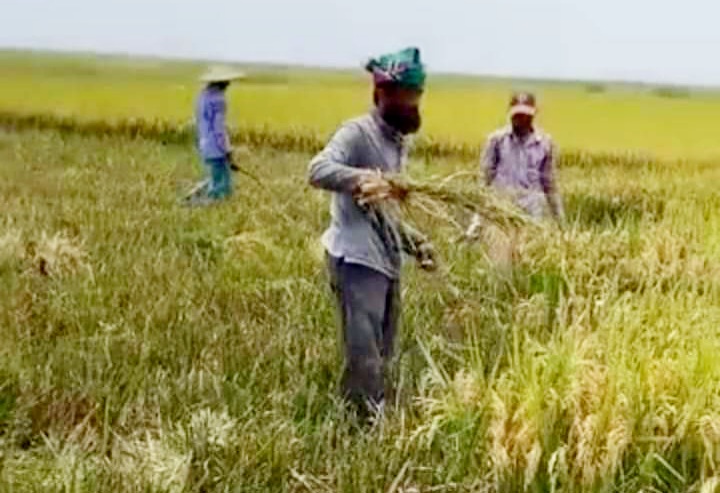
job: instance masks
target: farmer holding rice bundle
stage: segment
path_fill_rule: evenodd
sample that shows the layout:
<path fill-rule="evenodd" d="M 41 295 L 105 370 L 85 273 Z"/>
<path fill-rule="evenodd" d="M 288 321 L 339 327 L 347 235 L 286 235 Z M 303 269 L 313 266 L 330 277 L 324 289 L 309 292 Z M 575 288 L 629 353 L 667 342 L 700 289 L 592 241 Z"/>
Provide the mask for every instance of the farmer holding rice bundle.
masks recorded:
<path fill-rule="evenodd" d="M 196 108 L 196 119 L 198 146 L 199 152 L 204 163 L 207 175 L 185 199 L 187 205 L 204 205 L 227 198 L 232 194 L 232 179 L 231 172 L 237 169 L 233 161 L 226 123 L 227 106 L 226 97 L 226 91 L 231 82 L 245 78 L 244 74 L 225 67 L 213 67 L 204 74 L 200 80 L 206 84 L 198 98 Z"/>
<path fill-rule="evenodd" d="M 551 215 L 559 222 L 563 220 L 563 210 L 562 201 L 557 190 L 555 172 L 556 149 L 550 136 L 544 133 L 534 125 L 537 108 L 535 95 L 527 93 L 516 93 L 511 97 L 509 113 L 510 124 L 490 135 L 486 143 L 481 160 L 486 185 L 494 188 L 513 200 L 517 206 L 533 218 L 541 219 L 547 216 L 548 208 Z M 506 245 L 493 249 L 500 255 L 491 255 L 501 263 L 509 262 L 514 249 L 517 234 L 511 234 L 512 238 L 506 238 Z M 476 215 L 467 233 L 467 237 L 474 237 L 483 224 L 480 218 Z"/>
<path fill-rule="evenodd" d="M 395 199 L 402 198 L 405 192 L 402 187 L 385 179 L 384 175 L 403 171 L 407 155 L 407 136 L 417 132 L 421 126 L 420 106 L 426 75 L 418 48 L 409 49 L 370 60 L 366 66 L 374 80 L 374 108 L 369 114 L 350 121 L 341 126 L 324 149 L 309 164 L 309 181 L 313 186 L 333 192 L 331 225 L 323 236 L 332 286 L 339 309 L 345 353 L 345 372 L 343 380 L 343 394 L 364 414 L 382 410 L 385 398 L 385 372 L 391 359 L 400 310 L 400 288 L 399 279 L 403 253 L 414 256 L 423 268 L 430 270 L 435 267 L 433 249 L 426 239 L 401 221 Z"/>

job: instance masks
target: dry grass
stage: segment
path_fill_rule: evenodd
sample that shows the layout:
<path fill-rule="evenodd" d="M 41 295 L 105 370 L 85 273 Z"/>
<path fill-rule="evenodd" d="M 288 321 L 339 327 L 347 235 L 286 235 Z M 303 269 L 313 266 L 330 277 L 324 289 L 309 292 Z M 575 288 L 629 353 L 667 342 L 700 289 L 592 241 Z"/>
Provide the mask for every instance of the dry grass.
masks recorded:
<path fill-rule="evenodd" d="M 25 254 L 25 248 L 21 232 L 17 229 L 11 227 L 6 229 L 0 236 L 0 266 L 8 266 L 17 262 L 23 258 Z"/>
<path fill-rule="evenodd" d="M 62 233 L 57 233 L 52 236 L 48 236 L 44 231 L 38 242 L 28 246 L 32 256 L 31 260 L 42 275 L 55 276 L 72 274 L 82 270 L 91 274 L 92 271 L 87 260 L 87 254 L 84 250 L 82 244 L 71 239 Z"/>

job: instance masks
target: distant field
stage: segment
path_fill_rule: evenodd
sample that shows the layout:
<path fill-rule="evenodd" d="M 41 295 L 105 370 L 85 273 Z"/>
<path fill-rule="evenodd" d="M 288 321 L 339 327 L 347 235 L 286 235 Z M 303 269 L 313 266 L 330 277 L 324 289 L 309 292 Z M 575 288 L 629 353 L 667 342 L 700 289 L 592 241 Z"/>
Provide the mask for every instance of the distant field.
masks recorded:
<path fill-rule="evenodd" d="M 720 96 L 714 93 L 620 85 L 528 83 L 431 75 L 425 110 L 425 133 L 432 138 L 480 146 L 488 132 L 504 123 L 507 97 L 512 88 L 529 88 L 538 91 L 542 106 L 541 125 L 556 138 L 562 148 L 592 151 L 643 152 L 666 158 L 712 158 L 720 156 L 715 117 L 720 111 Z M 189 120 L 198 86 L 195 80 L 203 65 L 116 58 L 67 57 L 5 53 L 0 55 L 0 111 L 72 114 L 86 119 L 157 118 L 180 122 Z M 266 125 L 279 129 L 300 128 L 325 133 L 332 131 L 341 121 L 366 110 L 369 104 L 369 83 L 360 70 L 356 73 L 256 68 L 250 67 L 251 80 L 231 90 L 231 121 L 237 124 Z"/>

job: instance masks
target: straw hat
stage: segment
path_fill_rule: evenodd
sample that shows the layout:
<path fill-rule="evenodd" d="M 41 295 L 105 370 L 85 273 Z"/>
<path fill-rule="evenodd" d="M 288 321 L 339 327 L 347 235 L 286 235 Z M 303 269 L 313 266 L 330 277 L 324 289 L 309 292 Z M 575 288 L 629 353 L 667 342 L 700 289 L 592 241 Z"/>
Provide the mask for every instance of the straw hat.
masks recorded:
<path fill-rule="evenodd" d="M 200 77 L 200 81 L 205 83 L 222 82 L 230 82 L 246 78 L 246 74 L 230 67 L 219 66 L 215 66 L 210 68 Z"/>

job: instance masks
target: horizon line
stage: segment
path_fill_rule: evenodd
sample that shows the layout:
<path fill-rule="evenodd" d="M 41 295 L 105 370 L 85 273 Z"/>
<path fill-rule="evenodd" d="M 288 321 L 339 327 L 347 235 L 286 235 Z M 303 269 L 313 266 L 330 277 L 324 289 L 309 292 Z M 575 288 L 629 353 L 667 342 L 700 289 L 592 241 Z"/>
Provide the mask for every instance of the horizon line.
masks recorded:
<path fill-rule="evenodd" d="M 201 64 L 224 63 L 248 67 L 252 66 L 281 69 L 300 69 L 314 71 L 339 72 L 349 73 L 360 69 L 361 63 L 356 68 L 351 65 L 307 64 L 285 61 L 240 60 L 228 58 L 200 58 L 183 55 L 174 55 L 150 53 L 128 52 L 108 50 L 97 50 L 53 48 L 43 48 L 27 46 L 0 46 L 0 53 L 28 53 L 33 55 L 78 56 L 89 56 L 101 58 L 126 58 L 142 60 L 162 61 L 170 63 L 192 63 Z M 483 73 L 470 71 L 462 72 L 454 71 L 435 71 L 431 73 L 444 77 L 527 83 L 552 84 L 599 84 L 632 87 L 681 89 L 703 91 L 715 91 L 720 90 L 720 84 L 692 84 L 651 80 L 628 79 L 612 78 L 602 79 L 520 75 Z"/>

